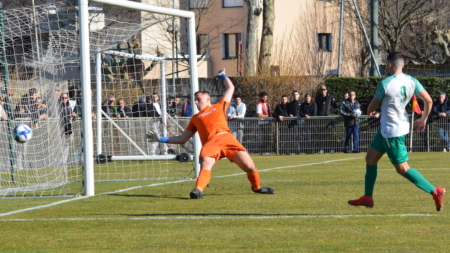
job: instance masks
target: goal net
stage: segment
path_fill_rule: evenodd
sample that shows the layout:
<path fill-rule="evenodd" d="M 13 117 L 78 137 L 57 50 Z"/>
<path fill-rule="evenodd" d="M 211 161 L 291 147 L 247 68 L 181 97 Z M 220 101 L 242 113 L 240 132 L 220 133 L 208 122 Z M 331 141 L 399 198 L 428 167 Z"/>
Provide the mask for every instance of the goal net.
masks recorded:
<path fill-rule="evenodd" d="M 106 1 L 88 2 L 87 15 L 82 16 L 81 6 L 74 1 L 46 1 L 53 3 L 19 8 L 2 8 L 0 15 L 1 38 L 0 49 L 0 117 L 0 197 L 91 195 L 93 191 L 85 188 L 93 183 L 89 180 L 106 181 L 163 179 L 195 177 L 193 157 L 195 152 L 193 139 L 184 145 L 170 145 L 146 142 L 147 129 L 154 129 L 162 134 L 173 135 L 180 133 L 190 119 L 176 116 L 169 112 L 166 105 L 169 95 L 185 100 L 192 92 L 192 83 L 181 83 L 168 87 L 165 82 L 174 73 L 166 73 L 166 58 L 175 58 L 170 55 L 173 35 L 167 33 L 166 27 L 175 23 L 187 26 L 188 22 L 162 9 L 154 12 L 138 8 L 145 5 L 139 3 L 132 9 L 126 8 L 128 1 L 108 1 L 120 6 L 112 6 Z M 13 128 L 20 124 L 27 124 L 33 131 L 33 137 L 26 143 L 19 143 L 13 140 Z M 88 34 L 88 48 L 82 46 L 81 34 Z M 196 70 L 191 70 L 189 77 L 196 77 Z M 92 100 L 88 110 L 84 102 Z M 83 58 L 83 53 L 88 53 L 88 59 Z M 87 29 L 81 24 L 87 20 Z M 193 65 L 191 59 L 184 64 Z M 93 172 L 92 180 L 86 177 Z"/>

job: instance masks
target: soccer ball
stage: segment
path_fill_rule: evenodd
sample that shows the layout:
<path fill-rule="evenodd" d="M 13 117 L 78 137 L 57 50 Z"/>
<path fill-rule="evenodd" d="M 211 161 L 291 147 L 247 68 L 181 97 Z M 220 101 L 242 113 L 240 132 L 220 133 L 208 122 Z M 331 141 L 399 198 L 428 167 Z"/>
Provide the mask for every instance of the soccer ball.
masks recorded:
<path fill-rule="evenodd" d="M 15 127 L 13 131 L 13 136 L 16 141 L 20 143 L 24 143 L 29 141 L 30 140 L 32 136 L 32 132 L 31 128 L 27 125 L 23 124 L 20 124 Z"/>
<path fill-rule="evenodd" d="M 354 115 L 359 116 L 361 115 L 361 110 L 359 109 L 354 109 L 353 112 Z"/>

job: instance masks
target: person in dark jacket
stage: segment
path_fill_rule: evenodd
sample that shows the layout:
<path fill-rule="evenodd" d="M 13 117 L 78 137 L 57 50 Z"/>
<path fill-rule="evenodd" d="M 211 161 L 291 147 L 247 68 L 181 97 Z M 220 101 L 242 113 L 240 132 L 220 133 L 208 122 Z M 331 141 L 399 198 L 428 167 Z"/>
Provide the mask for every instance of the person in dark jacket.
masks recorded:
<path fill-rule="evenodd" d="M 118 101 L 117 112 L 117 117 L 120 118 L 127 118 L 132 117 L 132 112 L 130 108 L 126 106 L 125 101 L 123 99 L 119 99 Z"/>
<path fill-rule="evenodd" d="M 447 115 L 449 115 L 450 113 L 450 102 L 447 98 L 445 93 L 444 92 L 440 92 L 436 101 L 434 101 L 432 109 L 431 114 L 435 115 L 435 119 L 434 123 L 438 125 L 439 131 L 439 136 L 445 143 L 444 151 L 446 151 L 450 150 L 449 133 L 450 128 L 449 121 Z"/>
<path fill-rule="evenodd" d="M 341 104 L 340 108 L 340 112 L 344 119 L 344 123 L 346 136 L 344 143 L 344 153 L 350 153 L 349 146 L 349 142 L 352 135 L 353 135 L 353 148 L 352 153 L 359 153 L 359 128 L 360 122 L 358 116 L 360 115 L 355 114 L 354 111 L 356 109 L 360 110 L 360 104 L 356 99 L 356 95 L 355 91 L 350 91 L 348 99 L 344 100 Z"/>
<path fill-rule="evenodd" d="M 63 134 L 66 135 L 72 135 L 72 119 L 74 122 L 77 118 L 77 115 L 72 109 L 69 102 L 69 97 L 68 93 L 61 93 L 59 103 L 59 117 L 61 129 Z"/>
<path fill-rule="evenodd" d="M 277 119 L 277 121 L 282 122 L 284 121 L 284 117 L 289 117 L 288 106 L 289 106 L 288 99 L 286 95 L 283 95 L 281 98 L 280 104 L 277 105 L 273 114 L 273 117 Z M 289 140 L 290 138 L 290 134 L 287 129 L 286 124 L 281 123 L 279 128 L 280 130 L 280 146 L 279 144 L 281 154 L 289 154 L 290 149 L 289 151 L 290 144 Z"/>
<path fill-rule="evenodd" d="M 315 100 L 316 102 L 318 111 L 317 112 L 317 116 L 331 116 L 333 112 L 332 110 L 335 108 L 338 108 L 335 98 L 330 94 L 329 94 L 327 89 L 325 85 L 320 86 L 320 91 Z"/>
<path fill-rule="evenodd" d="M 322 120 L 322 125 L 317 125 L 316 127 L 321 128 L 321 135 L 317 136 L 317 140 L 319 145 L 320 153 L 328 152 L 333 153 L 335 152 L 334 147 L 337 143 L 333 134 L 333 130 L 334 124 L 333 120 Z M 331 116 L 335 108 L 338 108 L 335 98 L 330 94 L 329 94 L 326 85 L 321 85 L 320 89 L 316 97 L 315 101 L 317 105 L 317 116 Z"/>
<path fill-rule="evenodd" d="M 305 93 L 305 100 L 302 104 L 301 103 L 299 115 L 304 119 L 300 122 L 303 122 L 302 126 L 303 130 L 304 148 L 304 152 L 308 154 L 310 154 L 314 153 L 313 148 L 312 141 L 312 137 L 315 131 L 314 132 L 314 127 L 310 120 L 309 120 L 311 116 L 316 116 L 317 114 L 317 105 L 312 99 L 312 98 L 311 94 L 307 93 L 306 95 Z M 296 143 L 298 149 L 300 149 L 300 143 L 298 140 Z"/>
<path fill-rule="evenodd" d="M 292 117 L 299 117 L 300 115 L 300 107 L 301 105 L 304 101 L 300 99 L 300 95 L 298 91 L 294 91 L 293 90 L 292 95 L 293 100 L 289 103 L 288 108 L 289 116 Z"/>

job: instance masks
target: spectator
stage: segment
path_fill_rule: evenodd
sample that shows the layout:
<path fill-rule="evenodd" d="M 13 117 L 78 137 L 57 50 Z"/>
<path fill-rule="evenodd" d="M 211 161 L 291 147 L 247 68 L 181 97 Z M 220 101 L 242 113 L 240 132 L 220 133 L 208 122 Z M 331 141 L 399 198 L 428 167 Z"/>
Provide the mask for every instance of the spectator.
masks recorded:
<path fill-rule="evenodd" d="M 39 129 L 38 118 L 39 120 L 39 115 L 37 105 L 37 96 L 38 98 L 37 89 L 35 88 L 31 88 L 28 90 L 28 94 L 25 94 L 17 105 L 16 108 L 16 113 L 18 113 L 17 117 L 20 118 L 31 118 L 33 124 L 35 129 Z"/>
<path fill-rule="evenodd" d="M 294 91 L 293 90 L 292 95 L 293 100 L 289 103 L 289 116 L 292 117 L 300 117 L 300 113 L 301 105 L 304 102 L 300 99 L 300 95 L 298 91 Z M 294 120 L 289 124 L 289 128 L 292 128 L 294 131 L 296 146 L 295 153 L 300 155 L 301 151 L 301 147 L 299 137 L 300 139 L 300 128 L 304 122 L 303 120 Z"/>
<path fill-rule="evenodd" d="M 7 93 L 8 93 L 9 93 L 9 97 L 12 96 L 11 90 L 9 90 L 9 92 L 7 92 L 6 88 L 2 88 L 4 87 L 0 88 L 0 106 L 2 107 L 0 110 L 3 109 L 5 115 L 0 117 L 6 117 L 7 120 L 8 116 L 12 119 L 13 119 L 13 115 L 11 112 L 11 107 L 9 102 L 8 104 L 8 100 Z"/>
<path fill-rule="evenodd" d="M 343 101 L 340 107 L 340 113 L 343 115 L 344 119 L 345 133 L 346 135 L 344 143 L 344 153 L 350 153 L 349 147 L 349 142 L 352 135 L 353 135 L 353 149 L 351 153 L 359 153 L 359 126 L 360 124 L 358 116 L 353 113 L 355 109 L 360 109 L 360 104 L 356 99 L 356 95 L 355 91 L 349 91 L 349 98 Z"/>
<path fill-rule="evenodd" d="M 126 106 L 125 101 L 123 99 L 119 99 L 118 101 L 117 116 L 119 118 L 127 118 L 132 117 L 132 112 L 130 108 Z"/>
<path fill-rule="evenodd" d="M 145 95 L 141 95 L 139 98 L 138 102 L 135 103 L 132 107 L 133 118 L 134 117 L 147 117 L 147 96 Z"/>
<path fill-rule="evenodd" d="M 449 135 L 450 126 L 449 125 L 449 121 L 447 117 L 450 113 L 450 102 L 447 98 L 445 93 L 444 92 L 440 92 L 436 101 L 434 101 L 431 113 L 436 116 L 435 118 L 435 122 L 438 126 L 439 130 L 439 137 L 444 141 L 445 147 L 444 146 L 445 151 L 449 150 L 450 148 Z"/>
<path fill-rule="evenodd" d="M 46 106 L 43 102 L 41 98 L 39 96 L 37 99 L 37 107 L 39 118 L 39 119 L 46 120 L 48 119 L 47 107 Z"/>
<path fill-rule="evenodd" d="M 151 109 L 155 112 L 149 117 L 160 117 L 162 114 L 160 105 L 158 101 L 159 101 L 159 95 L 155 93 L 152 96 L 153 101 L 152 106 L 153 104 L 153 109 Z"/>
<path fill-rule="evenodd" d="M 176 110 L 175 114 L 177 117 L 181 116 L 182 109 L 182 105 L 180 103 L 180 98 L 176 96 L 175 99 L 175 104 Z"/>
<path fill-rule="evenodd" d="M 71 123 L 77 119 L 77 113 L 73 112 L 72 108 L 69 103 L 69 98 L 68 93 L 62 93 L 60 97 L 59 110 L 59 117 L 61 129 L 63 134 L 66 135 L 72 135 L 72 125 Z"/>
<path fill-rule="evenodd" d="M 287 96 L 283 95 L 281 98 L 280 104 L 277 105 L 273 114 L 274 118 L 276 118 L 278 122 L 282 122 L 284 121 L 284 117 L 289 117 L 288 108 L 289 105 Z M 284 124 L 279 128 L 280 130 L 280 141 L 281 139 L 280 152 L 282 154 L 289 154 L 289 145 L 288 141 L 289 139 L 289 135 L 285 124 Z"/>
<path fill-rule="evenodd" d="M 284 117 L 289 117 L 288 108 L 289 105 L 287 96 L 286 95 L 282 95 L 281 99 L 280 104 L 277 105 L 273 115 L 276 119 L 280 121 L 284 121 Z"/>
<path fill-rule="evenodd" d="M 8 116 L 7 112 L 6 111 L 5 109 L 4 111 L 3 104 L 7 104 L 1 99 L 3 98 L 0 98 L 0 120 L 3 121 L 3 120 L 7 120 Z M 3 94 L 4 93 L 0 94 L 0 96 L 6 96 Z M 2 88 L 0 89 L 5 89 L 3 88 Z M 3 93 L 3 90 L 2 91 Z"/>
<path fill-rule="evenodd" d="M 177 118 L 176 112 L 177 110 L 177 104 L 175 102 L 175 97 L 173 95 L 169 95 L 168 101 L 166 106 L 168 115 L 174 118 Z"/>
<path fill-rule="evenodd" d="M 271 129 L 270 128 L 270 121 L 258 121 L 258 135 L 262 138 L 262 142 L 260 146 L 261 150 L 261 155 L 270 155 L 270 150 L 271 152 L 270 145 L 271 145 L 270 140 L 271 139 L 270 134 Z M 260 99 L 257 104 L 256 109 L 256 111 L 257 117 L 264 118 L 270 117 L 271 116 L 271 112 L 270 107 L 267 101 L 268 101 L 268 93 L 264 91 L 259 94 Z"/>
<path fill-rule="evenodd" d="M 330 94 L 328 94 L 328 91 L 325 85 L 320 86 L 320 91 L 315 100 L 316 102 L 318 111 L 317 112 L 317 116 L 331 116 L 332 114 L 332 109 L 338 107 L 335 98 Z"/>
<path fill-rule="evenodd" d="M 344 100 L 347 100 L 349 97 L 349 93 L 348 92 L 344 94 Z"/>
<path fill-rule="evenodd" d="M 230 106 L 227 113 L 228 120 L 231 120 L 229 123 L 233 136 L 241 143 L 243 143 L 243 133 L 244 125 L 243 121 L 232 121 L 234 119 L 243 119 L 245 116 L 246 110 L 246 106 L 242 101 L 242 99 L 240 95 L 235 95 L 234 98 L 234 103 L 230 105 Z"/>
<path fill-rule="evenodd" d="M 118 114 L 117 109 L 115 97 L 113 95 L 109 95 L 107 99 L 103 104 L 102 106 L 102 110 L 110 117 L 117 117 Z"/>
<path fill-rule="evenodd" d="M 331 116 L 334 108 L 337 108 L 336 99 L 330 94 L 329 94 L 326 86 L 322 85 L 318 94 L 316 97 L 315 101 L 317 105 L 317 116 Z M 323 126 L 317 126 L 323 128 L 323 129 L 317 139 L 322 145 L 321 145 L 319 153 L 322 153 L 328 151 L 333 154 L 335 151 L 333 147 L 336 143 L 332 130 L 334 126 L 334 122 L 331 120 L 323 120 Z"/>
<path fill-rule="evenodd" d="M 187 101 L 183 104 L 182 109 L 181 116 L 186 117 L 191 117 L 192 115 L 192 109 L 191 100 L 190 96 L 188 96 Z"/>
<path fill-rule="evenodd" d="M 312 97 L 311 94 L 307 93 L 305 95 L 305 102 L 302 103 L 300 107 L 300 116 L 305 120 L 301 121 L 303 122 L 303 135 L 304 145 L 305 143 L 304 151 L 306 154 L 310 154 L 314 153 L 312 145 L 312 138 L 315 128 L 314 130 L 315 127 L 310 120 L 311 116 L 316 116 L 317 114 L 317 106 L 316 102 L 312 101 Z M 297 150 L 300 150 L 300 143 L 296 141 Z"/>
<path fill-rule="evenodd" d="M 161 123 L 159 117 L 162 115 L 160 106 L 158 102 L 159 100 L 159 96 L 155 93 L 154 92 L 151 98 L 152 98 L 152 102 L 148 108 L 147 106 L 147 113 L 148 117 L 159 118 L 153 120 L 153 129 L 156 133 L 160 134 L 160 127 Z M 150 155 L 156 155 L 156 151 L 159 145 L 159 143 L 158 142 L 154 142 L 150 144 Z"/>
<path fill-rule="evenodd" d="M 300 99 L 300 95 L 298 91 L 294 91 L 293 90 L 292 95 L 293 100 L 289 103 L 288 108 L 289 117 L 299 117 L 300 115 L 300 107 L 303 102 L 305 102 Z"/>

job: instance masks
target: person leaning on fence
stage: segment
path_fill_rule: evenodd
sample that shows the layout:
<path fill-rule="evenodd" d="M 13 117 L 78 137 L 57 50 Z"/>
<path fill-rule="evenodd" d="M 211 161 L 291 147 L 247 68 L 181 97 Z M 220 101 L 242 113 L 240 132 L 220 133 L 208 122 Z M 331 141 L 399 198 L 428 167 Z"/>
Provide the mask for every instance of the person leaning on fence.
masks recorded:
<path fill-rule="evenodd" d="M 290 117 L 295 117 L 299 118 L 296 120 L 292 120 L 289 124 L 289 129 L 293 129 L 295 138 L 295 149 L 294 153 L 297 154 L 301 154 L 300 134 L 303 120 L 300 120 L 300 111 L 301 105 L 304 101 L 300 99 L 300 95 L 298 91 L 293 91 L 292 94 L 292 99 L 293 99 L 289 104 L 288 108 L 288 112 Z"/>
<path fill-rule="evenodd" d="M 47 106 L 45 105 L 40 97 L 38 97 L 37 100 L 37 107 L 39 118 L 40 119 L 45 120 L 49 119 L 48 118 Z"/>
<path fill-rule="evenodd" d="M 338 108 L 335 98 L 329 93 L 325 85 L 321 85 L 318 95 L 316 97 L 315 101 L 317 105 L 317 116 L 331 116 L 335 108 Z M 330 153 L 334 153 L 335 137 L 333 134 L 332 128 L 334 127 L 334 120 L 323 120 L 322 130 L 320 135 L 316 138 L 321 142 L 320 152 L 328 150 Z"/>
<path fill-rule="evenodd" d="M 200 112 L 192 117 L 188 125 L 184 131 L 180 136 L 170 137 L 163 137 L 151 130 L 148 132 L 147 137 L 151 142 L 158 142 L 180 144 L 184 144 L 198 131 L 202 145 L 200 156 L 200 163 L 201 169 L 195 185 L 195 189 L 190 192 L 190 198 L 195 199 L 203 199 L 203 192 L 210 181 L 212 168 L 216 162 L 223 158 L 227 157 L 230 161 L 236 163 L 247 175 L 247 177 L 251 184 L 251 188 L 253 192 L 263 194 L 273 194 L 276 192 L 271 188 L 261 186 L 258 170 L 254 164 L 252 159 L 244 147 L 234 137 L 230 132 L 226 118 L 226 111 L 231 101 L 234 90 L 234 86 L 231 81 L 225 74 L 225 70 L 221 70 L 217 77 L 222 80 L 225 87 L 225 91 L 221 100 L 215 104 L 211 104 L 211 97 L 207 91 L 197 91 L 195 94 L 195 103 Z"/>
<path fill-rule="evenodd" d="M 6 120 L 10 114 L 9 112 L 8 114 L 8 107 L 6 93 L 6 88 L 2 88 L 4 87 L 0 88 L 0 120 Z"/>
<path fill-rule="evenodd" d="M 273 116 L 277 121 L 278 122 L 282 122 L 284 121 L 284 117 L 288 117 L 290 116 L 288 110 L 289 105 L 287 96 L 286 95 L 282 95 L 280 102 L 280 104 L 276 105 L 275 112 L 274 110 Z M 291 143 L 289 141 L 290 137 L 285 123 L 278 123 L 280 124 L 278 128 L 280 132 L 279 131 L 280 141 L 280 153 L 283 154 L 289 154 L 290 152 L 290 148 L 289 148 Z"/>
<path fill-rule="evenodd" d="M 61 93 L 60 97 L 59 106 L 59 117 L 61 129 L 63 134 L 66 135 L 72 135 L 73 131 L 72 130 L 72 121 L 75 121 L 77 118 L 77 113 L 73 112 L 72 108 L 69 103 L 69 97 L 68 93 Z"/>
<path fill-rule="evenodd" d="M 117 118 L 131 118 L 132 116 L 132 112 L 130 108 L 126 106 L 124 99 L 118 99 L 117 104 L 118 102 L 117 111 Z"/>
<path fill-rule="evenodd" d="M 435 117 L 434 123 L 438 126 L 439 130 L 439 137 L 443 140 L 445 145 L 444 147 L 445 151 L 450 150 L 449 133 L 450 128 L 448 115 L 450 114 L 450 102 L 447 98 L 445 93 L 444 92 L 440 92 L 436 101 L 434 101 L 433 105 L 432 112 L 431 112 Z"/>
<path fill-rule="evenodd" d="M 230 122 L 229 123 L 230 128 L 234 137 L 242 144 L 243 142 L 243 136 L 244 122 L 242 121 L 232 121 L 235 119 L 242 119 L 245 117 L 246 111 L 246 106 L 242 101 L 242 97 L 238 94 L 234 96 L 234 103 L 230 104 L 229 108 L 227 112 L 227 118 Z"/>
<path fill-rule="evenodd" d="M 413 129 L 416 131 L 422 131 L 426 128 L 427 119 L 431 110 L 432 104 L 432 100 L 428 93 L 417 79 L 403 73 L 404 61 L 402 54 L 398 52 L 388 54 L 386 68 L 390 76 L 379 82 L 374 97 L 368 107 L 368 111 L 369 116 L 381 103 L 381 128 L 375 136 L 371 143 L 366 156 L 365 194 L 358 199 L 348 201 L 349 204 L 355 206 L 365 206 L 370 208 L 374 207 L 373 192 L 378 172 L 378 162 L 386 152 L 390 160 L 396 169 L 397 173 L 401 175 L 418 187 L 431 195 L 435 203 L 436 210 L 440 211 L 443 205 L 445 190 L 444 188 L 436 188 L 423 177 L 421 173 L 408 166 L 408 153 L 405 143 L 405 136 L 409 133 L 410 125 L 408 121 L 408 115 L 405 108 L 414 94 L 418 96 L 424 101 L 424 109 L 421 117 L 416 120 Z"/>
<path fill-rule="evenodd" d="M 304 122 L 302 127 L 303 132 L 304 146 L 304 151 L 306 154 L 310 154 L 314 153 L 314 148 L 312 144 L 313 135 L 315 131 L 315 127 L 311 120 L 311 116 L 316 116 L 317 114 L 317 105 L 312 99 L 312 98 L 311 94 L 307 93 L 306 95 L 305 93 L 305 101 L 301 104 L 300 109 L 299 115 L 303 118 L 302 122 Z M 296 144 L 298 149 L 299 151 L 300 149 L 300 144 Z"/>
<path fill-rule="evenodd" d="M 184 117 L 191 117 L 192 115 L 192 108 L 191 99 L 189 95 L 187 98 L 187 101 L 182 105 L 182 109 L 181 116 Z"/>
<path fill-rule="evenodd" d="M 271 122 L 267 120 L 263 121 L 258 121 L 258 135 L 261 139 L 260 147 L 261 155 L 270 155 L 271 147 Z M 257 117 L 264 118 L 272 117 L 271 116 L 271 111 L 270 106 L 267 101 L 268 101 L 268 93 L 264 91 L 259 94 L 260 99 L 257 103 L 256 110 Z"/>
<path fill-rule="evenodd" d="M 18 118 L 29 118 L 31 119 L 35 129 L 39 129 L 39 125 L 38 121 L 39 119 L 39 115 L 37 105 L 37 99 L 38 95 L 37 90 L 36 88 L 31 88 L 28 90 L 28 94 L 25 94 L 17 105 L 15 111 L 19 113 L 15 116 Z"/>
<path fill-rule="evenodd" d="M 349 91 L 349 98 L 343 101 L 342 102 L 340 108 L 340 112 L 344 119 L 345 135 L 344 148 L 343 153 L 360 153 L 359 148 L 359 133 L 360 121 L 358 117 L 353 111 L 357 109 L 360 110 L 360 104 L 356 99 L 356 95 L 355 91 Z M 349 149 L 350 139 L 353 135 L 353 149 L 351 150 Z"/>
<path fill-rule="evenodd" d="M 117 117 L 118 112 L 117 111 L 116 99 L 115 98 L 113 95 L 109 95 L 107 99 L 104 102 L 102 106 L 102 110 L 110 117 Z"/>

